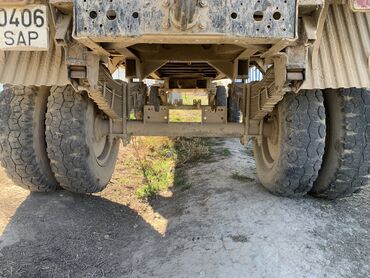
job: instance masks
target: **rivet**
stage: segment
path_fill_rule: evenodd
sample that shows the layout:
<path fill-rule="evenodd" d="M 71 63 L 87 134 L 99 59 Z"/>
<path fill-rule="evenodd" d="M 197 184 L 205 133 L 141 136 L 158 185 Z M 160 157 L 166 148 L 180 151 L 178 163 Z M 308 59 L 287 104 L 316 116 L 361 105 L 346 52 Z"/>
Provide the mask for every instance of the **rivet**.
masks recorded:
<path fill-rule="evenodd" d="M 199 5 L 202 7 L 206 7 L 207 5 L 207 1 L 205 0 L 200 0 Z"/>
<path fill-rule="evenodd" d="M 170 27 L 170 23 L 168 21 L 164 21 L 166 22 L 163 22 L 162 26 L 164 29 L 168 29 Z"/>

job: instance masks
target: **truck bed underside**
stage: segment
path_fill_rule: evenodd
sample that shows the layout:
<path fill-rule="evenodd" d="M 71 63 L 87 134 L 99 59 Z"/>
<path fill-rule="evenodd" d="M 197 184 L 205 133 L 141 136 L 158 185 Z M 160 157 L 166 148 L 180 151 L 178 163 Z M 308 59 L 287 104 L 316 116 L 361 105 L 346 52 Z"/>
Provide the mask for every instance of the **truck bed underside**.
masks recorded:
<path fill-rule="evenodd" d="M 0 51 L 0 82 L 18 85 L 65 85 L 71 83 L 70 68 L 76 65 L 86 66 L 87 53 L 91 51 L 95 54 L 111 61 L 110 68 L 113 72 L 118 65 L 125 65 L 133 78 L 159 78 L 166 77 L 175 69 L 176 76 L 181 75 L 180 68 L 184 69 L 183 76 L 187 75 L 190 67 L 193 71 L 190 76 L 209 76 L 213 78 L 238 77 L 236 58 L 242 61 L 239 67 L 243 68 L 246 62 L 260 66 L 264 63 L 270 63 L 273 56 L 282 52 L 288 55 L 288 67 L 304 69 L 305 73 L 302 88 L 311 89 L 362 87 L 370 87 L 370 71 L 369 66 L 370 48 L 369 37 L 366 32 L 370 29 L 370 17 L 368 12 L 353 12 L 348 4 L 327 5 L 324 1 L 304 1 L 294 10 L 284 11 L 284 1 L 273 1 L 275 10 L 256 5 L 251 8 L 242 1 L 230 1 L 227 8 L 218 6 L 222 1 L 207 1 L 202 7 L 198 5 L 195 12 L 187 6 L 177 6 L 191 16 L 182 17 L 172 11 L 182 0 L 161 4 L 149 2 L 149 6 L 141 5 L 141 1 L 132 1 L 126 13 L 116 0 L 111 2 L 52 0 L 51 8 L 55 7 L 54 19 L 50 18 L 50 24 L 49 52 L 27 51 Z M 280 30 L 289 18 L 291 31 L 283 36 Z M 218 19 L 223 24 L 215 25 L 218 11 L 222 11 Z M 132 24 L 122 24 L 124 15 Z M 81 12 L 75 21 L 74 16 L 79 8 Z M 207 26 L 201 24 L 203 19 L 207 19 Z M 162 26 L 167 19 L 170 27 Z M 240 32 L 234 29 L 242 26 Z M 296 16 L 289 15 L 295 11 Z M 273 24 L 268 28 L 270 20 Z M 87 8 L 88 3 L 94 3 Z M 202 69 L 197 68 L 200 64 Z"/>

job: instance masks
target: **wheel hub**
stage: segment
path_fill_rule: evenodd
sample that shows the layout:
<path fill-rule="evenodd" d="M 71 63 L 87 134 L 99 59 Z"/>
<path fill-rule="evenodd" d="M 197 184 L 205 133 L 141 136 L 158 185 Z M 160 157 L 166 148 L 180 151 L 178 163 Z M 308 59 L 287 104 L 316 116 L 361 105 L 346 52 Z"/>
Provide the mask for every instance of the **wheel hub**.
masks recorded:
<path fill-rule="evenodd" d="M 263 130 L 261 146 L 262 153 L 262 157 L 266 165 L 272 167 L 279 156 L 279 122 L 278 113 L 274 112 L 269 115 L 264 119 L 263 123 Z"/>
<path fill-rule="evenodd" d="M 92 142 L 92 147 L 97 161 L 99 165 L 103 167 L 109 162 L 111 150 L 113 145 L 113 141 L 109 135 L 109 124 L 110 126 L 109 120 L 106 119 L 105 116 L 100 113 L 95 113 L 94 126 L 94 134 Z"/>

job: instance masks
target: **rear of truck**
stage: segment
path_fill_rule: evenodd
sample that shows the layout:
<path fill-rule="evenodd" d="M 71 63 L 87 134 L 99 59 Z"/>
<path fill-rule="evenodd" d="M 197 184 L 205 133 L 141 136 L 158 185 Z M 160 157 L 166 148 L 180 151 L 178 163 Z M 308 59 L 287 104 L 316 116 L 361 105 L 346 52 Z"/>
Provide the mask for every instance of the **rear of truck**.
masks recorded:
<path fill-rule="evenodd" d="M 88 0 L 11 1 L 0 0 L 0 82 L 6 85 L 0 104 L 0 149 L 2 164 L 16 183 L 33 191 L 53 191 L 60 187 L 78 193 L 90 193 L 102 191 L 108 183 L 114 170 L 120 141 L 128 145 L 132 136 L 156 136 L 223 137 L 240 138 L 243 144 L 250 138 L 254 140 L 257 171 L 260 182 L 272 193 L 284 196 L 302 196 L 308 193 L 321 197 L 334 198 L 350 195 L 368 184 L 370 169 L 369 121 L 370 89 L 370 0 L 250 0 L 178 0 L 146 1 L 112 0 L 108 1 Z M 197 122 L 174 122 L 170 117 L 173 110 L 198 111 L 200 116 Z M 191 103 L 173 102 L 174 94 L 194 98 Z M 122 67 L 125 71 L 125 80 L 115 80 L 111 75 Z M 251 81 L 251 68 L 259 72 L 260 79 Z"/>

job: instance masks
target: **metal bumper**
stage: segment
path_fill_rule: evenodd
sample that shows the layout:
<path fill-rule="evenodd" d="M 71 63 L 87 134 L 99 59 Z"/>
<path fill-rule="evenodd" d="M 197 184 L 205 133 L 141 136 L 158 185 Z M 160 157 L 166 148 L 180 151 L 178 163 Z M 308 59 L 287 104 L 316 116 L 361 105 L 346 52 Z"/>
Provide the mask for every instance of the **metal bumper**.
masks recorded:
<path fill-rule="evenodd" d="M 115 42 L 120 41 L 132 44 L 149 42 L 154 43 L 228 43 L 242 42 L 246 40 L 255 43 L 285 39 L 292 39 L 296 38 L 297 13 L 297 0 L 254 0 L 250 1 L 242 0 L 178 0 L 146 1 L 142 0 L 132 1 L 114 0 L 108 1 L 92 0 L 88 1 L 82 0 L 75 0 L 74 4 L 75 22 L 75 32 L 74 36 L 78 39 L 90 38 L 96 42 Z"/>

